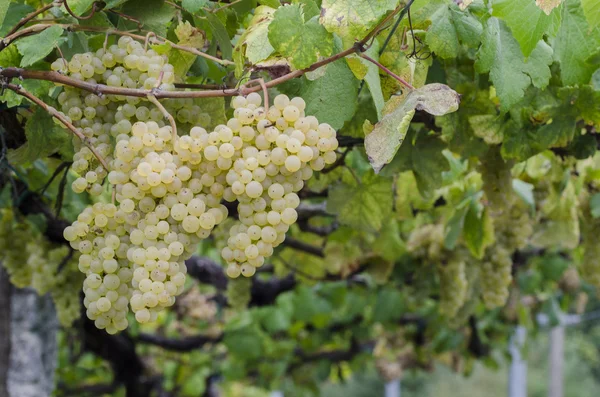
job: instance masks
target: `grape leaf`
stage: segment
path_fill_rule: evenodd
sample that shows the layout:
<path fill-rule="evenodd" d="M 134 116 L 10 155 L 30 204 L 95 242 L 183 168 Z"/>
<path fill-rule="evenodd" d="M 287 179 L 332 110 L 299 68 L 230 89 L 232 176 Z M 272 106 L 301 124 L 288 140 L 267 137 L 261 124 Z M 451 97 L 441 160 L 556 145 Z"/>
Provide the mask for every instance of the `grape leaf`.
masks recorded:
<path fill-rule="evenodd" d="M 447 147 L 444 143 L 434 135 L 416 134 L 410 129 L 404 143 L 400 148 L 391 163 L 382 170 L 381 174 L 384 176 L 389 176 L 397 174 L 398 172 L 410 170 L 414 173 L 418 188 L 423 198 L 428 199 L 433 195 L 434 190 L 441 186 L 443 179 L 442 172 L 449 170 L 449 164 L 442 152 Z"/>
<path fill-rule="evenodd" d="M 432 57 L 428 57 L 421 59 L 423 57 L 412 57 L 408 55 L 412 52 L 412 46 L 408 48 L 404 45 L 405 36 L 402 30 L 398 29 L 391 37 L 385 50 L 381 55 L 379 61 L 393 72 L 415 87 L 420 87 L 424 85 L 427 78 L 428 70 L 432 63 Z M 396 79 L 385 73 L 380 73 L 384 98 L 389 98 L 392 94 L 405 89 Z M 382 41 L 385 33 L 380 36 Z"/>
<path fill-rule="evenodd" d="M 600 27 L 600 3 L 596 0 L 581 0 L 581 2 L 584 14 L 585 15 L 590 26 L 590 28 L 594 29 Z"/>
<path fill-rule="evenodd" d="M 63 32 L 63 28 L 57 25 L 54 25 L 49 28 L 36 35 L 26 37 L 18 41 L 16 45 L 19 51 L 23 56 L 21 62 L 21 66 L 24 67 L 29 66 L 49 55 L 54 49 L 54 48 L 66 39 L 61 37 Z"/>
<path fill-rule="evenodd" d="M 375 106 L 377 113 L 377 119 L 381 118 L 385 102 L 381 88 L 381 82 L 379 68 L 374 64 L 361 57 L 355 56 L 346 58 L 350 68 L 358 79 L 364 79 L 370 91 L 372 100 Z M 370 57 L 378 61 L 379 59 L 379 46 L 377 41 L 374 41 L 373 45 L 365 52 Z"/>
<path fill-rule="evenodd" d="M 586 62 L 588 58 L 596 53 L 600 44 L 600 27 L 590 27 L 585 17 L 579 0 L 572 0 L 565 3 L 562 8 L 562 22 L 554 44 L 555 55 L 560 64 L 562 81 L 564 85 L 570 85 L 585 84 L 589 83 L 591 75 L 598 68 Z"/>
<path fill-rule="evenodd" d="M 555 17 L 560 21 L 560 10 L 556 10 L 551 13 L 544 11 L 553 8 L 546 8 L 543 10 L 537 6 L 531 0 L 495 0 L 493 6 L 493 15 L 503 20 L 512 32 L 514 37 L 518 42 L 525 57 L 528 57 L 549 29 Z"/>
<path fill-rule="evenodd" d="M 475 135 L 481 138 L 489 145 L 493 145 L 502 143 L 504 136 L 504 130 L 508 128 L 517 128 L 511 121 L 507 121 L 504 117 L 495 115 L 476 115 L 468 117 L 469 123 Z"/>
<path fill-rule="evenodd" d="M 578 111 L 581 118 L 587 123 L 600 128 L 600 109 L 597 104 L 600 103 L 600 90 L 594 90 L 590 85 L 586 85 L 579 87 L 565 87 L 560 89 L 558 93 L 558 97 L 563 99 L 565 103 L 573 104 Z"/>
<path fill-rule="evenodd" d="M 506 26 L 504 22 L 497 18 L 493 17 L 488 19 L 481 46 L 478 52 L 478 58 L 475 64 L 476 72 L 481 73 L 489 72 L 501 105 L 501 109 L 505 111 L 522 99 L 525 91 L 532 84 L 539 88 L 544 88 L 548 83 L 551 76 L 549 66 L 552 62 L 552 48 L 542 41 L 539 42 L 526 62 L 518 44 Z"/>
<path fill-rule="evenodd" d="M 80 16 L 90 9 L 91 8 L 93 3 L 94 3 L 94 0 L 69 0 L 68 4 L 70 9 L 72 10 L 75 15 Z"/>
<path fill-rule="evenodd" d="M 374 252 L 378 254 L 383 258 L 389 261 L 395 261 L 406 252 L 405 244 L 402 239 L 397 219 L 391 218 L 385 221 L 377 238 L 373 243 L 372 247 Z"/>
<path fill-rule="evenodd" d="M 494 242 L 494 231 L 492 222 L 488 211 L 482 207 L 479 203 L 473 200 L 466 215 L 464 220 L 463 237 L 467 247 L 473 256 L 479 259 L 483 258 L 486 248 Z"/>
<path fill-rule="evenodd" d="M 241 47 L 245 45 L 245 56 L 253 65 L 267 58 L 273 53 L 274 49 L 268 38 L 269 25 L 273 18 L 274 9 L 264 6 L 256 7 L 253 18 L 251 19 L 247 28 L 238 41 L 235 51 L 242 51 Z"/>
<path fill-rule="evenodd" d="M 282 6 L 275 11 L 273 20 L 268 27 L 268 35 L 269 41 L 276 51 L 285 57 L 290 59 L 292 66 L 298 69 L 306 68 L 317 61 L 319 57 L 325 57 L 331 55 L 333 48 L 333 38 L 331 34 L 326 31 L 324 27 L 320 25 L 315 17 L 306 22 L 304 20 L 304 7 L 300 4 Z"/>
<path fill-rule="evenodd" d="M 405 99 L 390 112 L 384 115 L 380 122 L 376 124 L 372 132 L 365 137 L 365 149 L 374 170 L 378 172 L 393 159 L 400 146 L 407 131 L 415 110 L 422 110 L 434 115 L 439 116 L 456 111 L 460 101 L 459 95 L 447 86 L 439 83 L 430 84 L 409 92 Z"/>
<path fill-rule="evenodd" d="M 590 198 L 589 203 L 592 216 L 594 219 L 600 218 L 600 193 L 596 193 Z"/>
<path fill-rule="evenodd" d="M 8 12 L 8 10 L 10 6 L 10 0 L 0 0 L 0 24 L 3 23 Z"/>
<path fill-rule="evenodd" d="M 222 21 L 218 17 L 212 13 L 205 13 L 209 25 L 213 36 L 216 39 L 224 59 L 232 59 L 232 45 L 226 28 Z"/>
<path fill-rule="evenodd" d="M 359 230 L 370 231 L 376 231 L 380 229 L 392 210 L 392 179 L 378 176 L 373 173 L 368 173 L 363 178 L 360 184 L 352 185 L 344 183 L 337 184 L 330 189 L 327 202 L 327 211 L 333 214 L 337 214 L 339 221 L 343 224 L 350 226 Z"/>
<path fill-rule="evenodd" d="M 580 244 L 580 235 L 578 211 L 578 202 L 574 184 L 570 181 L 562 192 L 556 192 L 552 191 L 549 197 L 544 200 L 541 211 L 545 214 L 545 222 L 536 225 L 534 233 L 531 239 L 531 243 L 536 246 L 556 249 L 561 247 L 569 249 L 574 249 Z"/>
<path fill-rule="evenodd" d="M 334 33 L 341 37 L 345 47 L 352 45 L 355 41 L 363 38 L 389 10 L 393 10 L 399 1 L 375 1 L 353 0 L 323 0 L 321 8 L 321 13 L 320 22 L 329 32 Z"/>
<path fill-rule="evenodd" d="M 457 58 L 460 47 L 460 40 L 475 48 L 479 43 L 483 29 L 481 23 L 468 12 L 458 10 L 456 6 L 443 4 L 431 17 L 431 25 L 427 32 L 426 41 L 430 48 L 434 53 L 442 58 Z"/>
<path fill-rule="evenodd" d="M 289 95 L 300 96 L 306 101 L 306 114 L 315 116 L 321 122 L 328 123 L 336 130 L 342 128 L 345 122 L 352 118 L 356 109 L 357 99 L 357 94 L 359 83 L 349 68 L 345 60 L 341 59 L 325 66 L 325 74 L 317 80 L 311 81 L 304 79 L 293 81 L 285 85 L 280 85 L 280 90 Z"/>
<path fill-rule="evenodd" d="M 258 3 L 272 8 L 278 8 L 281 4 L 279 0 L 258 0 Z"/>
<path fill-rule="evenodd" d="M 25 133 L 27 138 L 27 142 L 16 150 L 9 151 L 8 155 L 10 163 L 21 164 L 34 161 L 37 159 L 46 157 L 57 152 L 67 153 L 71 147 L 71 136 L 66 130 L 55 124 L 51 116 L 44 110 L 40 108 L 36 108 L 35 112 L 27 121 L 25 128 Z"/>
<path fill-rule="evenodd" d="M 181 6 L 187 11 L 193 14 L 197 12 L 201 9 L 208 4 L 208 0 L 183 0 Z"/>
<path fill-rule="evenodd" d="M 122 13 L 132 17 L 140 21 L 146 30 L 152 31 L 161 37 L 166 35 L 169 23 L 176 14 L 177 9 L 167 4 L 162 0 L 130 0 L 125 3 L 122 9 Z"/>
<path fill-rule="evenodd" d="M 26 4 L 21 4 L 9 1 L 7 1 L 7 5 L 9 2 L 8 10 L 4 18 L 0 18 L 0 37 L 4 37 L 23 17 L 35 10 L 34 8 Z"/>
<path fill-rule="evenodd" d="M 562 0 L 536 0 L 536 5 L 548 15 L 550 15 L 552 11 L 560 5 L 561 1 Z"/>

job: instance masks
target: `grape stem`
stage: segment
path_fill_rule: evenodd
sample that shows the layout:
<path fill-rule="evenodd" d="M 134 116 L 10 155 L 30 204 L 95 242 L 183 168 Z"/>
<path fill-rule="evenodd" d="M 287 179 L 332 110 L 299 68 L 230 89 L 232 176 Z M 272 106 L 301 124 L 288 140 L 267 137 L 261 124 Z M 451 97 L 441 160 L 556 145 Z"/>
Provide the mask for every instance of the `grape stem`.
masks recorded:
<path fill-rule="evenodd" d="M 247 89 L 251 87 L 251 84 L 258 83 L 258 85 L 262 88 L 264 97 L 264 101 L 265 107 L 264 105 L 265 112 L 268 112 L 269 108 L 269 102 L 268 89 L 263 78 L 259 78 L 257 79 L 251 80 L 249 81 L 241 87 L 240 92 L 241 95 L 245 96 L 250 92 L 246 92 Z"/>
<path fill-rule="evenodd" d="M 172 130 L 172 137 L 173 143 L 174 145 L 178 136 L 177 130 L 176 123 L 173 117 L 162 104 L 158 100 L 154 94 L 150 93 L 147 96 L 148 100 L 154 104 L 162 113 L 164 117 L 168 120 L 171 126 Z"/>
<path fill-rule="evenodd" d="M 30 100 L 42 108 L 52 116 L 57 119 L 77 137 L 81 140 L 84 145 L 90 149 L 90 150 L 98 160 L 103 167 L 108 173 L 109 169 L 108 165 L 102 156 L 97 151 L 89 141 L 66 117 L 44 102 L 18 85 L 9 83 L 4 86 L 17 94 Z"/>
<path fill-rule="evenodd" d="M 377 61 L 363 53 L 361 53 L 360 56 L 370 62 L 374 64 L 391 77 L 393 78 L 409 89 L 414 90 L 415 88 L 409 83 L 405 80 Z"/>
<path fill-rule="evenodd" d="M 93 2 L 92 6 L 92 10 L 90 14 L 86 16 L 78 16 L 72 11 L 67 2 L 67 0 L 62 0 L 62 4 L 63 4 L 66 10 L 70 15 L 78 20 L 88 20 L 92 18 L 95 14 L 97 10 L 98 11 L 102 9 L 101 3 L 96 1 Z"/>

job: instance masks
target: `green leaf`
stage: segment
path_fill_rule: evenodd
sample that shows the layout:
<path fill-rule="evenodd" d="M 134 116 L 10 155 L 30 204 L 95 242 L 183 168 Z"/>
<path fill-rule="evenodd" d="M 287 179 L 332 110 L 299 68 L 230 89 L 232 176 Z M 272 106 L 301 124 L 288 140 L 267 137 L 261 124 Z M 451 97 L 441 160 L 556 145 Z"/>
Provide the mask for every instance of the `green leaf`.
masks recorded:
<path fill-rule="evenodd" d="M 315 18 L 305 22 L 303 5 L 297 4 L 282 6 L 275 11 L 273 20 L 268 27 L 268 35 L 269 41 L 274 48 L 278 52 L 283 56 L 290 59 L 292 66 L 297 69 L 302 69 L 307 67 L 316 62 L 319 57 L 325 57 L 331 55 L 333 48 L 333 38 L 331 34 L 326 31 L 324 27 L 319 24 L 317 19 Z"/>
<path fill-rule="evenodd" d="M 208 4 L 208 0 L 183 0 L 181 6 L 187 11 L 193 14 L 197 12 L 201 9 Z"/>
<path fill-rule="evenodd" d="M 128 0 L 122 8 L 122 13 L 135 18 L 140 21 L 145 29 L 153 32 L 160 36 L 166 36 L 169 23 L 176 14 L 177 9 L 167 4 L 162 0 Z"/>
<path fill-rule="evenodd" d="M 323 0 L 321 7 L 321 12 L 320 23 L 330 32 L 335 33 L 341 38 L 346 48 L 358 40 L 362 39 L 379 21 L 387 12 L 394 9 L 398 2 L 397 0 L 379 1 L 349 0 Z"/>
<path fill-rule="evenodd" d="M 29 66 L 44 58 L 52 52 L 58 44 L 65 40 L 62 36 L 63 28 L 57 25 L 54 25 L 49 28 L 36 35 L 26 37 L 18 41 L 16 44 L 19 51 L 23 56 L 21 62 L 21 66 L 24 67 Z"/>
<path fill-rule="evenodd" d="M 459 205 L 453 215 L 448 222 L 446 226 L 444 244 L 445 249 L 453 250 L 455 248 L 459 238 L 464 228 L 465 220 L 468 210 L 469 212 L 470 207 L 469 203 L 472 203 L 472 198 L 468 198 Z"/>
<path fill-rule="evenodd" d="M 443 172 L 449 170 L 449 164 L 442 152 L 446 147 L 445 143 L 435 136 L 422 134 L 416 134 L 410 130 L 405 141 L 390 164 L 384 168 L 381 174 L 385 176 L 393 175 L 401 171 L 412 170 L 414 174 L 421 195 L 426 199 L 430 198 L 433 194 L 434 190 L 441 186 L 443 179 Z"/>
<path fill-rule="evenodd" d="M 552 15 L 548 15 L 531 0 L 495 0 L 493 4 L 493 16 L 500 18 L 505 22 L 512 32 L 514 37 L 519 44 L 523 54 L 528 57 L 535 48 L 539 42 L 548 31 L 555 16 L 560 20 L 560 9 L 553 10 Z"/>
<path fill-rule="evenodd" d="M 580 233 L 578 211 L 578 201 L 573 182 L 569 182 L 562 192 L 551 191 L 548 198 L 545 199 L 541 209 L 544 215 L 545 222 L 535 225 L 535 230 L 530 242 L 535 246 L 555 249 L 557 248 L 574 249 L 580 244 Z"/>
<path fill-rule="evenodd" d="M 415 109 L 424 111 L 433 115 L 439 116 L 453 112 L 457 110 L 460 102 L 460 97 L 456 92 L 445 85 L 437 83 L 433 83 L 412 91 L 398 104 L 393 103 L 395 109 L 385 115 L 375 126 L 373 130 L 365 139 L 365 149 L 374 170 L 378 172 L 393 159 L 403 141 L 415 111 Z"/>
<path fill-rule="evenodd" d="M 591 29 L 594 29 L 600 27 L 600 2 L 593 0 L 581 0 L 581 4 L 583 9 L 584 14 L 589 24 Z"/>
<path fill-rule="evenodd" d="M 377 238 L 373 243 L 373 251 L 388 261 L 395 261 L 406 252 L 405 245 L 401 238 L 400 230 L 397 219 L 391 218 L 384 222 L 383 226 Z"/>
<path fill-rule="evenodd" d="M 483 258 L 486 248 L 494 242 L 494 235 L 493 224 L 488 211 L 480 206 L 478 202 L 473 201 L 469 207 L 469 210 L 466 215 L 464 223 L 463 236 L 467 247 L 473 256 L 479 259 Z"/>
<path fill-rule="evenodd" d="M 68 4 L 70 9 L 72 10 L 75 15 L 80 16 L 90 9 L 91 9 L 92 5 L 94 2 L 94 0 L 69 0 Z"/>
<path fill-rule="evenodd" d="M 505 117 L 494 115 L 476 115 L 469 117 L 469 123 L 475 135 L 481 138 L 489 145 L 493 145 L 502 143 L 504 136 L 504 130 L 508 128 L 517 128 L 511 120 L 505 120 Z"/>
<path fill-rule="evenodd" d="M 518 196 L 528 205 L 532 208 L 535 208 L 534 185 L 530 184 L 519 179 L 513 179 L 512 184 L 513 189 Z"/>
<path fill-rule="evenodd" d="M 212 32 L 214 38 L 216 39 L 224 59 L 232 59 L 232 46 L 230 38 L 226 28 L 222 21 L 218 17 L 212 13 L 205 13 L 207 20 Z"/>
<path fill-rule="evenodd" d="M 346 60 L 342 59 L 325 66 L 325 74 L 319 79 L 312 81 L 304 79 L 280 86 L 281 91 L 293 96 L 301 96 L 305 101 L 307 106 L 305 111 L 307 115 L 313 115 L 322 123 L 328 123 L 336 130 L 342 128 L 345 122 L 353 118 L 356 108 L 359 83 L 348 66 Z"/>
<path fill-rule="evenodd" d="M 501 104 L 501 109 L 505 111 L 522 99 L 527 88 L 532 84 L 539 88 L 544 88 L 548 83 L 551 76 L 549 66 L 552 62 L 552 48 L 542 41 L 539 42 L 526 62 L 518 44 L 504 23 L 498 19 L 493 17 L 488 19 L 481 46 L 475 66 L 477 73 L 484 73 L 489 72 Z"/>
<path fill-rule="evenodd" d="M 34 161 L 39 158 L 44 158 L 54 153 L 67 151 L 71 146 L 71 134 L 64 129 L 54 123 L 51 116 L 47 112 L 40 108 L 36 108 L 35 112 L 27 121 L 25 128 L 25 133 L 27 138 L 27 142 L 16 150 L 9 151 L 8 157 L 10 162 L 16 164 L 21 164 Z"/>
<path fill-rule="evenodd" d="M 0 18 L 0 37 L 4 37 L 21 19 L 31 12 L 35 11 L 35 9 L 29 5 L 12 2 L 9 0 L 0 0 L 0 3 L 4 1 L 8 6 L 8 10 L 5 15 L 6 16 Z"/>
<path fill-rule="evenodd" d="M 263 352 L 263 339 L 260 333 L 255 326 L 249 326 L 247 327 L 226 333 L 223 340 L 224 345 L 228 348 L 229 353 L 243 360 L 251 360 L 260 358 Z"/>
<path fill-rule="evenodd" d="M 0 0 L 0 26 L 2 22 L 3 23 L 8 12 L 8 10 L 10 6 L 10 0 Z"/>
<path fill-rule="evenodd" d="M 281 4 L 279 0 L 258 0 L 258 2 L 259 4 L 273 8 L 277 8 L 281 6 Z"/>
<path fill-rule="evenodd" d="M 564 87 L 559 90 L 558 97 L 564 99 L 564 102 L 573 105 L 579 113 L 579 116 L 587 123 L 596 126 L 596 128 L 600 128 L 600 109 L 597 105 L 600 101 L 600 90 L 595 90 L 588 85 L 577 87 Z"/>
<path fill-rule="evenodd" d="M 563 5 L 562 10 L 562 22 L 557 36 L 553 46 L 561 68 L 561 76 L 564 85 L 570 85 L 585 84 L 589 83 L 591 75 L 595 71 L 596 67 L 587 63 L 586 60 L 597 52 L 600 42 L 600 29 L 597 25 L 593 28 L 589 25 L 585 17 L 579 0 L 570 0 Z"/>
<path fill-rule="evenodd" d="M 426 41 L 430 48 L 434 53 L 442 58 L 455 58 L 459 55 L 460 41 L 463 41 L 471 46 L 476 47 L 480 40 L 483 29 L 481 23 L 467 11 L 459 11 L 456 6 L 443 4 L 431 17 L 431 25 L 427 32 Z"/>
<path fill-rule="evenodd" d="M 341 183 L 330 188 L 327 204 L 327 208 L 328 212 L 338 215 L 338 218 L 341 223 L 355 228 L 359 230 L 370 231 L 377 231 L 381 228 L 385 219 L 390 213 L 392 209 L 392 179 L 377 176 L 372 173 L 368 173 L 363 178 L 360 184 L 352 185 Z"/>
<path fill-rule="evenodd" d="M 379 292 L 373 310 L 373 322 L 386 322 L 400 318 L 404 311 L 403 297 L 400 292 L 395 289 L 389 288 L 385 288 Z"/>
<path fill-rule="evenodd" d="M 600 193 L 595 193 L 590 199 L 589 206 L 590 204 L 591 213 L 594 219 L 595 218 L 599 218 L 600 216 Z"/>

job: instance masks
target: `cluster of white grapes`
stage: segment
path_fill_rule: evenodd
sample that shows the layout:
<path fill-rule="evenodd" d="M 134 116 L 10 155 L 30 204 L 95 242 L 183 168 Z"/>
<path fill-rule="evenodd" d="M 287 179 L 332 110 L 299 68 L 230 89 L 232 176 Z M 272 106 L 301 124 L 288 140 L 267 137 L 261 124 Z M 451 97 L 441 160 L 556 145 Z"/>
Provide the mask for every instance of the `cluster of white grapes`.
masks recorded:
<path fill-rule="evenodd" d="M 526 246 L 529 238 L 533 232 L 530 215 L 525 205 L 516 195 L 512 187 L 512 163 L 503 161 L 498 147 L 490 150 L 481 166 L 483 186 L 494 225 L 495 243 L 487 248 L 481 270 L 482 293 L 483 301 L 488 308 L 503 307 L 509 296 L 509 287 L 512 281 L 512 256 L 515 251 Z"/>
<path fill-rule="evenodd" d="M 303 99 L 278 95 L 268 110 L 261 106 L 261 96 L 255 93 L 232 99 L 233 118 L 209 131 L 196 124 L 206 119 L 194 107 L 193 102 L 177 100 L 165 101 L 165 107 L 176 116 L 178 131 L 165 124 L 164 115 L 147 100 L 113 95 L 99 96 L 67 88 L 58 99 L 63 111 L 108 163 L 110 169 L 104 170 L 88 148 L 79 143 L 74 159 L 73 169 L 82 176 L 73 182 L 73 190 L 97 195 L 105 191 L 101 183 L 106 179 L 114 188 L 115 204 L 97 203 L 85 210 L 63 234 L 73 248 L 80 252 L 79 269 L 87 275 L 83 286 L 88 317 L 100 328 L 115 333 L 128 327 L 127 314 L 129 306 L 138 322 L 143 323 L 155 320 L 160 310 L 171 305 L 184 288 L 186 269 L 185 262 L 197 248 L 197 243 L 210 235 L 213 229 L 227 218 L 228 211 L 221 201 L 238 202 L 239 222 L 232 226 L 227 244 L 222 253 L 229 277 L 252 276 L 283 240 L 288 229 L 297 220 L 298 192 L 313 173 L 336 161 L 337 142 L 333 128 L 304 113 L 305 105 Z M 173 90 L 172 67 L 165 58 L 143 49 L 140 43 L 121 37 L 119 44 L 92 54 L 80 54 L 68 62 L 57 60 L 51 68 L 75 77 L 115 86 L 151 89 L 161 81 L 160 89 Z"/>
<path fill-rule="evenodd" d="M 66 74 L 73 78 L 85 81 L 92 84 L 102 84 L 113 87 L 154 89 L 169 91 L 174 89 L 174 67 L 168 63 L 167 56 L 159 55 L 152 49 L 146 50 L 142 44 L 124 35 L 117 43 L 99 51 L 74 55 L 70 61 L 60 58 L 53 62 L 51 66 L 52 70 Z M 137 121 L 146 122 L 153 121 L 161 127 L 165 125 L 164 117 L 161 111 L 143 98 L 117 95 L 100 95 L 65 86 L 63 91 L 58 95 L 59 111 L 80 130 L 87 140 L 108 163 L 114 157 L 114 140 L 120 135 L 130 133 L 133 124 Z M 76 137 L 73 142 L 76 150 L 72 168 L 81 176 L 73 182 L 72 187 L 75 192 L 86 192 L 98 197 L 104 190 L 102 183 L 108 173 L 94 156 L 90 149 Z M 209 125 L 211 118 L 191 99 L 171 99 L 165 101 L 164 105 L 177 119 L 181 124 L 181 128 L 189 130 L 193 125 Z M 156 145 L 160 147 L 162 137 L 158 137 Z"/>
<path fill-rule="evenodd" d="M 435 264 L 440 284 L 440 303 L 439 305 L 440 313 L 450 319 L 454 317 L 464 305 L 467 298 L 467 294 L 469 287 L 466 271 L 466 261 L 469 255 L 463 249 L 459 248 L 453 251 L 449 251 L 444 248 L 444 238 L 445 240 L 444 227 L 442 224 L 427 224 L 413 230 L 407 243 L 407 250 L 415 257 L 427 261 L 431 264 Z"/>
<path fill-rule="evenodd" d="M 11 283 L 20 288 L 31 287 L 40 295 L 49 293 L 54 302 L 59 320 L 64 326 L 70 326 L 74 320 L 79 317 L 79 286 L 82 281 L 82 275 L 77 269 L 77 260 L 69 254 L 69 248 L 63 245 L 51 244 L 40 231 L 25 218 L 18 220 L 11 209 L 3 209 L 0 213 L 0 261 L 9 274 Z"/>

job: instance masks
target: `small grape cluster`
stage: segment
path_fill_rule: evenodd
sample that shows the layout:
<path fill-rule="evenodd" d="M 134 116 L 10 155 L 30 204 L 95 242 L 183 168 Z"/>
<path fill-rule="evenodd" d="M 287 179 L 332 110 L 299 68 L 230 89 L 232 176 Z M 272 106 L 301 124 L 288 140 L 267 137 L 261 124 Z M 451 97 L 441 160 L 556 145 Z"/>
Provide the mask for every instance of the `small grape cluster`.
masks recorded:
<path fill-rule="evenodd" d="M 438 271 L 440 282 L 440 312 L 448 318 L 453 318 L 463 306 L 466 300 L 468 288 L 468 283 L 465 268 L 466 266 L 464 261 L 458 260 L 455 256 L 451 256 L 447 262 L 438 266 Z"/>
<path fill-rule="evenodd" d="M 582 238 L 582 244 L 584 251 L 581 261 L 582 277 L 597 288 L 600 288 L 600 244 L 598 244 L 598 237 L 600 234 L 600 220 L 592 216 L 589 201 L 582 204 L 583 213 L 587 222 L 581 222 L 582 228 L 581 232 Z"/>
<path fill-rule="evenodd" d="M 40 295 L 49 293 L 54 302 L 60 323 L 65 326 L 70 326 L 80 315 L 79 301 L 79 286 L 83 280 L 81 274 L 77 269 L 76 258 L 70 256 L 68 246 L 51 244 L 27 219 L 15 220 L 15 213 L 10 209 L 3 209 L 0 214 L 0 261 L 7 271 L 9 275 L 11 283 L 20 288 L 31 287 Z"/>

